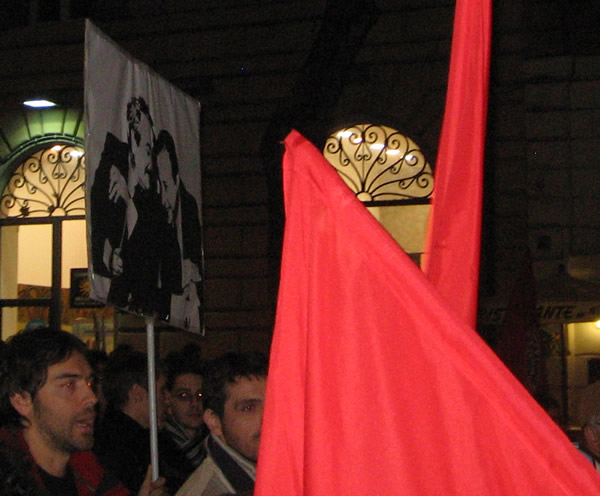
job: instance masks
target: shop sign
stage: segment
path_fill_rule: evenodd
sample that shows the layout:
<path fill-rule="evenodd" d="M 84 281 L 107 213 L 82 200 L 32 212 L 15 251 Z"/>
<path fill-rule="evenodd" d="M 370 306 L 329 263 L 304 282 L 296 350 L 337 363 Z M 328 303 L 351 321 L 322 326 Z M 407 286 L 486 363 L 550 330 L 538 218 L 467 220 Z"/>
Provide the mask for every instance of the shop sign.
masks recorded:
<path fill-rule="evenodd" d="M 587 322 L 598 320 L 600 319 L 600 302 L 545 302 L 537 306 L 537 317 L 541 323 L 564 323 Z M 502 324 L 506 310 L 506 305 L 494 304 L 482 304 L 479 309 L 478 322 L 482 324 Z"/>

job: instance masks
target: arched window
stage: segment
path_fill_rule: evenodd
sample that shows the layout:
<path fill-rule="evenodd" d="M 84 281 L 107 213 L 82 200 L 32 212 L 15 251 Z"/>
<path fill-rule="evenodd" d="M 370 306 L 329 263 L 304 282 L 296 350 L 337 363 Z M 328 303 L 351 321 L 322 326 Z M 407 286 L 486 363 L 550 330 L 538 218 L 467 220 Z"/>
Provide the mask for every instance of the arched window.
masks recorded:
<path fill-rule="evenodd" d="M 432 168 L 419 147 L 413 140 L 390 127 L 370 124 L 361 124 L 338 130 L 327 139 L 323 154 L 336 169 L 349 187 L 354 191 L 358 199 L 366 203 L 428 204 L 433 190 L 433 181 Z"/>
<path fill-rule="evenodd" d="M 103 328 L 105 313 L 113 310 L 93 308 L 94 303 L 85 301 L 87 260 L 85 208 L 85 152 L 76 140 L 65 138 L 63 142 L 46 143 L 44 148 L 33 146 L 34 151 L 16 165 L 0 196 L 0 306 L 2 335 L 4 339 L 27 326 L 38 323 L 72 331 L 87 341 L 94 341 L 99 320 Z M 75 293 L 80 299 L 78 304 Z"/>
<path fill-rule="evenodd" d="M 57 144 L 34 153 L 21 164 L 13 173 L 0 198 L 0 218 L 6 218 L 59 217 L 85 214 L 85 161 L 83 148 L 75 145 Z"/>
<path fill-rule="evenodd" d="M 417 261 L 422 253 L 430 201 L 434 184 L 432 168 L 419 146 L 410 138 L 387 126 L 364 123 L 336 130 L 328 138 L 324 147 L 324 155 L 348 186 L 404 249 Z"/>

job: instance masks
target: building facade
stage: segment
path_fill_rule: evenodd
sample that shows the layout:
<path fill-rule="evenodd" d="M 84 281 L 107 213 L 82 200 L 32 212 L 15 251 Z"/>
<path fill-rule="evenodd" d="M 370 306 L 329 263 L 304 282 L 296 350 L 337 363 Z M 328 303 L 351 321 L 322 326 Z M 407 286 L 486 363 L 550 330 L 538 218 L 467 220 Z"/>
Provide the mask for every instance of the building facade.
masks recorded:
<path fill-rule="evenodd" d="M 41 95 L 60 103 L 64 121 L 76 123 L 82 108 L 84 17 L 88 17 L 126 50 L 202 103 L 201 131 L 205 245 L 206 336 L 201 340 L 207 357 L 228 349 L 268 349 L 274 317 L 283 219 L 280 177 L 281 139 L 294 127 L 322 148 L 330 134 L 348 125 L 370 123 L 392 127 L 415 141 L 434 167 L 444 106 L 455 2 L 440 0 L 369 1 L 301 0 L 191 0 L 184 2 L 157 0 L 62 1 L 50 2 L 8 2 L 1 22 L 0 49 L 4 66 L 0 78 L 0 185 L 3 189 L 23 156 L 45 135 L 80 144 L 85 132 L 81 127 L 61 130 L 31 126 L 41 111 L 24 111 L 22 100 Z M 486 158 L 481 280 L 481 308 L 506 305 L 523 252 L 530 251 L 537 285 L 564 274 L 591 282 L 600 277 L 600 182 L 597 178 L 600 144 L 600 7 L 592 0 L 537 0 L 494 3 L 492 61 Z M 486 316 L 481 321 L 482 334 L 494 339 Z M 564 320 L 556 320 L 550 332 L 562 333 Z M 122 328 L 140 327 L 123 316 Z"/>

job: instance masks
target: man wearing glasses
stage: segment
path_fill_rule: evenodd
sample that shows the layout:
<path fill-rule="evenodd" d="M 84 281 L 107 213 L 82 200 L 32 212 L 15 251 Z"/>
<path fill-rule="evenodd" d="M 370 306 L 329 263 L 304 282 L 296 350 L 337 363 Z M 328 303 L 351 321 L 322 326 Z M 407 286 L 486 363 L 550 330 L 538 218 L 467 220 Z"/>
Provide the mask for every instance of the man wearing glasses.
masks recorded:
<path fill-rule="evenodd" d="M 203 417 L 202 388 L 202 370 L 196 357 L 186 357 L 184 353 L 177 353 L 167 357 L 167 380 L 166 384 L 168 412 L 163 433 L 170 438 L 176 447 L 190 463 L 190 472 L 200 465 L 206 456 L 204 441 L 208 433 L 208 429 L 204 423 Z"/>

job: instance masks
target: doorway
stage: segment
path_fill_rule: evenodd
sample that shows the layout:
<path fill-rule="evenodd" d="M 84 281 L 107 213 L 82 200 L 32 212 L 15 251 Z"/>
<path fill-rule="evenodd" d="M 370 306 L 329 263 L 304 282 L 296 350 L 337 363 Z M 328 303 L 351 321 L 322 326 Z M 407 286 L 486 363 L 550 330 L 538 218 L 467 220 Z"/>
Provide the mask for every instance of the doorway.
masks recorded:
<path fill-rule="evenodd" d="M 112 334 L 112 310 L 86 298 L 87 254 L 85 208 L 85 155 L 82 147 L 72 143 L 55 143 L 31 154 L 15 168 L 0 198 L 0 325 L 2 340 L 27 327 L 48 325 L 73 332 L 94 348 L 106 349 Z"/>

